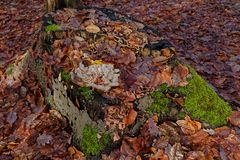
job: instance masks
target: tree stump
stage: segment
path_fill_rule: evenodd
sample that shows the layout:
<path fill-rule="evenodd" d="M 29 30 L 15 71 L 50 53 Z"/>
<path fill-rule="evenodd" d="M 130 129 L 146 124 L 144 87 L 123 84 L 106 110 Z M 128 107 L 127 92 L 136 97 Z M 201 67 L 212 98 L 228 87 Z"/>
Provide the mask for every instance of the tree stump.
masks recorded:
<path fill-rule="evenodd" d="M 49 12 L 54 11 L 58 9 L 69 8 L 75 8 L 79 7 L 80 0 L 46 0 L 47 11 Z"/>
<path fill-rule="evenodd" d="M 56 57 L 50 66 L 44 66 L 51 69 L 54 75 L 53 82 L 66 89 L 67 93 L 63 92 L 64 95 L 59 96 L 59 88 L 54 87 L 53 91 L 49 92 L 50 104 L 63 115 L 67 117 L 73 130 L 75 145 L 83 150 L 88 155 L 98 155 L 104 147 L 100 142 L 96 142 L 97 151 L 85 141 L 88 138 L 82 136 L 85 127 L 95 128 L 102 137 L 107 133 L 125 129 L 130 126 L 130 130 L 134 128 L 140 128 L 134 125 L 138 116 L 149 117 L 157 114 L 162 121 L 167 119 L 176 120 L 180 119 L 187 115 L 194 119 L 200 120 L 210 127 L 221 126 L 227 124 L 227 119 L 231 112 L 231 107 L 218 96 L 205 80 L 202 79 L 193 68 L 180 62 L 176 56 L 176 52 L 172 45 L 155 30 L 144 24 L 129 17 L 109 9 L 93 7 L 80 7 L 77 9 L 67 9 L 60 11 L 53 12 L 45 16 L 46 25 L 44 27 L 43 47 L 45 56 L 42 60 L 47 62 L 46 55 Z M 81 120 L 84 119 L 79 112 L 79 116 L 76 116 L 76 108 L 81 111 L 88 114 L 88 124 Z M 72 105 L 61 105 L 65 103 L 59 103 L 65 98 L 57 98 L 53 93 L 58 93 L 58 97 L 68 97 L 66 104 Z M 110 110 L 116 110 L 113 114 Z"/>

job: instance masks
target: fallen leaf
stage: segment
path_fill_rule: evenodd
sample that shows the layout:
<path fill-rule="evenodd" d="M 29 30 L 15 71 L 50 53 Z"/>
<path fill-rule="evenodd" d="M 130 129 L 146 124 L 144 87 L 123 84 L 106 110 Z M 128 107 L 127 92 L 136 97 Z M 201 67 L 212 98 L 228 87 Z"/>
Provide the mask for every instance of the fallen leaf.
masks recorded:
<path fill-rule="evenodd" d="M 149 160 L 169 160 L 168 156 L 166 155 L 162 149 L 158 149 L 156 152 L 150 155 Z"/>
<path fill-rule="evenodd" d="M 173 82 L 172 80 L 171 73 L 172 71 L 170 67 L 168 66 L 167 66 L 160 72 L 155 73 L 149 84 L 151 86 L 149 87 L 154 87 L 154 88 L 160 85 L 165 83 L 169 86 L 171 86 Z"/>
<path fill-rule="evenodd" d="M 173 76 L 173 80 L 174 86 L 185 86 L 189 83 L 186 80 L 187 77 L 189 73 L 189 69 L 185 66 L 181 64 L 178 65 L 178 66 L 174 68 L 172 78 Z"/>
<path fill-rule="evenodd" d="M 124 118 L 124 122 L 126 125 L 130 125 L 133 124 L 137 116 L 137 112 L 133 109 L 129 112 L 128 116 Z"/>
<path fill-rule="evenodd" d="M 228 119 L 231 124 L 235 126 L 240 127 L 240 112 L 238 111 L 233 111 L 231 115 Z"/>
<path fill-rule="evenodd" d="M 38 145 L 45 146 L 45 145 L 50 143 L 51 140 L 52 142 L 53 137 L 51 135 L 47 135 L 46 133 L 41 134 L 43 135 L 39 135 L 36 141 L 37 141 Z"/>
<path fill-rule="evenodd" d="M 188 152 L 186 160 L 205 160 L 206 158 L 203 152 L 201 151 L 191 151 L 189 152 Z"/>
<path fill-rule="evenodd" d="M 8 123 L 12 125 L 17 119 L 17 113 L 13 111 L 12 111 L 8 113 L 7 118 L 8 119 L 6 119 Z"/>
<path fill-rule="evenodd" d="M 184 120 L 178 120 L 176 123 L 180 126 L 182 131 L 183 131 L 184 134 L 189 134 L 191 135 L 195 133 L 201 129 L 201 123 L 196 121 L 190 120 L 192 119 L 188 116 L 186 116 Z"/>
<path fill-rule="evenodd" d="M 208 133 L 203 131 L 204 130 L 201 130 L 197 131 L 197 132 L 193 134 L 188 137 L 191 144 L 194 143 L 192 144 L 197 144 L 202 145 L 207 142 L 207 137 L 208 139 L 209 135 Z"/>
<path fill-rule="evenodd" d="M 183 152 L 182 149 L 182 147 L 180 143 L 175 143 L 174 145 L 167 149 L 168 150 L 170 151 L 167 151 L 168 156 L 170 160 L 182 160 L 184 156 L 182 152 Z"/>
<path fill-rule="evenodd" d="M 12 149 L 16 148 L 19 144 L 19 143 L 14 142 L 10 142 L 7 144 L 7 148 L 12 150 Z"/>
<path fill-rule="evenodd" d="M 170 49 L 168 48 L 163 48 L 165 49 L 161 49 L 161 54 L 166 57 L 170 57 L 172 55 Z"/>
<path fill-rule="evenodd" d="M 101 31 L 99 27 L 93 24 L 88 25 L 86 28 L 85 28 L 87 32 L 92 33 L 97 33 Z"/>
<path fill-rule="evenodd" d="M 85 158 L 83 153 L 78 150 L 73 146 L 72 146 L 68 148 L 68 151 L 70 155 L 74 157 L 74 159 L 79 160 L 83 160 L 87 159 Z"/>

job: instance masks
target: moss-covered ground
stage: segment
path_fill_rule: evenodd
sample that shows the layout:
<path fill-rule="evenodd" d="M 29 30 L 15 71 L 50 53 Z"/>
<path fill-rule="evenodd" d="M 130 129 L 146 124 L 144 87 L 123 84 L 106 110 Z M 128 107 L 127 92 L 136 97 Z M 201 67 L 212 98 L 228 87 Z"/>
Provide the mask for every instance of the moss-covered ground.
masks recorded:
<path fill-rule="evenodd" d="M 155 101 L 150 105 L 151 106 L 147 108 L 147 112 L 149 112 L 151 114 L 157 113 L 160 114 L 164 114 L 169 112 L 170 111 L 170 107 L 169 109 L 168 105 L 171 101 L 167 98 L 166 97 L 162 92 L 163 91 L 159 90 L 154 92 L 151 94 L 151 98 Z"/>
<path fill-rule="evenodd" d="M 82 148 L 84 152 L 87 156 L 94 156 L 100 154 L 100 153 L 105 147 L 108 143 L 110 139 L 110 137 L 109 135 L 104 133 L 99 139 L 98 130 L 92 126 L 88 126 L 90 125 L 86 126 L 85 126 L 83 130 L 83 136 L 81 144 Z"/>
<path fill-rule="evenodd" d="M 187 112 L 189 112 L 192 118 L 201 120 L 202 121 L 206 122 L 213 126 L 217 126 L 226 125 L 227 123 L 227 119 L 230 115 L 232 110 L 231 109 L 230 105 L 220 98 L 217 94 L 208 84 L 204 79 L 199 76 L 195 70 L 189 67 L 192 77 L 189 81 L 189 83 L 187 86 L 178 88 L 180 89 L 178 90 L 184 94 L 185 94 L 185 100 L 184 107 Z"/>
<path fill-rule="evenodd" d="M 216 92 L 212 89 L 204 79 L 200 77 L 197 73 L 193 68 L 189 67 L 192 76 L 188 81 L 189 84 L 183 87 L 168 87 L 164 84 L 160 86 L 158 90 L 153 92 L 151 95 L 154 101 L 151 105 L 147 110 L 151 113 L 156 113 L 160 114 L 166 112 L 170 110 L 168 105 L 171 101 L 171 99 L 168 99 L 164 93 L 174 93 L 182 95 L 184 100 L 183 108 L 187 114 L 191 116 L 191 118 L 205 122 L 214 127 L 225 125 L 227 124 L 227 119 L 230 115 L 232 111 L 230 105 L 218 96 Z M 184 115 L 184 113 L 180 113 L 178 118 Z"/>

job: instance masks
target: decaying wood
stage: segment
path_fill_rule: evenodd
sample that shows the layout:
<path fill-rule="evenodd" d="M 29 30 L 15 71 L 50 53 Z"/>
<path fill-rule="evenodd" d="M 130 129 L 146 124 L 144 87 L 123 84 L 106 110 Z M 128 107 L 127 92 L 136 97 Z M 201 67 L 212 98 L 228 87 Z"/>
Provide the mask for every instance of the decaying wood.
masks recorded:
<path fill-rule="evenodd" d="M 80 2 L 80 0 L 46 0 L 47 12 L 49 12 L 54 11 L 58 9 L 69 8 L 77 8 L 79 6 Z"/>

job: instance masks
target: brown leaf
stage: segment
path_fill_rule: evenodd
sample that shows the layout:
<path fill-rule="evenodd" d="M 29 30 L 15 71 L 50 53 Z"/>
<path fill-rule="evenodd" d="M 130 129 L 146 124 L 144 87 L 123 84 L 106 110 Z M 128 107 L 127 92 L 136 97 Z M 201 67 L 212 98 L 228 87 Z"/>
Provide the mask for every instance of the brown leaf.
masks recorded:
<path fill-rule="evenodd" d="M 19 143 L 14 142 L 10 142 L 7 144 L 7 148 L 12 150 L 12 149 L 16 148 L 19 144 Z"/>
<path fill-rule="evenodd" d="M 93 24 L 88 25 L 86 28 L 85 28 L 87 32 L 92 33 L 97 33 L 101 31 L 99 27 Z"/>
<path fill-rule="evenodd" d="M 205 160 L 206 159 L 204 153 L 201 151 L 190 151 L 187 155 L 187 156 L 186 160 Z"/>
<path fill-rule="evenodd" d="M 125 155 L 129 157 L 133 157 L 132 158 L 136 156 L 136 154 L 132 148 L 128 145 L 126 141 L 123 141 L 121 146 L 120 149 L 121 154 Z"/>
<path fill-rule="evenodd" d="M 17 119 L 17 113 L 13 111 L 12 111 L 8 113 L 7 118 L 8 119 L 6 119 L 8 123 L 12 125 Z"/>
<path fill-rule="evenodd" d="M 195 133 L 199 130 L 201 129 L 201 123 L 196 121 L 191 120 L 191 119 L 188 115 L 187 117 L 186 115 L 185 120 L 178 120 L 176 123 L 180 126 L 182 131 L 183 131 L 184 134 L 190 134 L 190 135 Z"/>
<path fill-rule="evenodd" d="M 159 148 L 156 152 L 150 155 L 149 160 L 169 160 L 168 156 L 166 155 L 162 149 L 160 150 Z"/>
<path fill-rule="evenodd" d="M 156 136 L 161 133 L 159 132 L 157 124 L 155 123 L 153 118 L 150 118 L 148 121 L 148 126 L 149 128 L 148 129 L 151 136 Z"/>
<path fill-rule="evenodd" d="M 221 127 L 217 128 L 215 130 L 215 135 L 222 137 L 228 137 L 228 135 L 232 133 L 232 129 L 226 126 Z"/>
<path fill-rule="evenodd" d="M 238 111 L 233 111 L 231 115 L 228 119 L 231 124 L 235 126 L 240 127 L 240 112 Z"/>
<path fill-rule="evenodd" d="M 51 135 L 47 135 L 46 133 L 41 134 L 43 135 L 39 135 L 36 141 L 37 141 L 38 145 L 42 145 L 43 146 L 50 143 L 51 140 L 52 142 L 53 137 Z"/>
<path fill-rule="evenodd" d="M 128 116 L 124 118 L 124 122 L 126 125 L 130 125 L 133 124 L 137 116 L 137 112 L 133 109 L 129 112 Z"/>
<path fill-rule="evenodd" d="M 170 49 L 168 48 L 163 48 L 165 49 L 161 49 L 161 54 L 166 57 L 170 57 L 172 55 Z"/>
<path fill-rule="evenodd" d="M 190 143 L 197 144 L 203 144 L 207 142 L 207 137 L 208 139 L 209 135 L 208 133 L 203 131 L 204 130 L 200 130 L 194 134 L 190 136 L 189 135 L 189 139 Z"/>
<path fill-rule="evenodd" d="M 181 64 L 178 65 L 178 66 L 174 68 L 172 78 L 173 76 L 173 82 L 175 86 L 185 86 L 189 83 L 186 81 L 186 79 L 189 73 L 189 69 L 185 66 Z"/>
<path fill-rule="evenodd" d="M 183 152 L 182 149 L 182 147 L 180 143 L 175 143 L 172 147 L 168 148 L 170 150 L 168 151 L 167 152 L 168 156 L 170 160 L 182 160 L 184 156 L 182 152 Z"/>
<path fill-rule="evenodd" d="M 68 150 L 69 154 L 74 157 L 74 159 L 80 160 L 84 160 L 87 158 L 85 158 L 83 153 L 78 150 L 73 146 L 74 147 L 69 147 Z"/>
<path fill-rule="evenodd" d="M 137 138 L 135 137 L 133 138 L 129 137 L 125 137 L 125 141 L 128 142 L 128 143 L 135 152 L 137 154 L 144 149 L 144 144 L 145 146 L 144 142 L 144 139 L 141 137 Z"/>
<path fill-rule="evenodd" d="M 149 84 L 151 88 L 152 87 L 156 87 L 164 83 L 165 83 L 169 86 L 171 86 L 173 82 L 172 83 L 171 72 L 172 72 L 170 67 L 168 66 L 167 66 L 160 72 L 155 73 Z"/>

